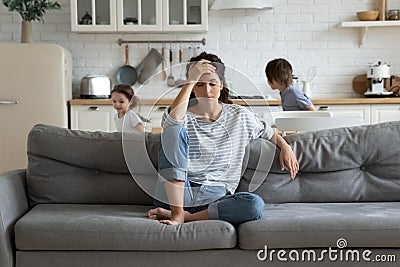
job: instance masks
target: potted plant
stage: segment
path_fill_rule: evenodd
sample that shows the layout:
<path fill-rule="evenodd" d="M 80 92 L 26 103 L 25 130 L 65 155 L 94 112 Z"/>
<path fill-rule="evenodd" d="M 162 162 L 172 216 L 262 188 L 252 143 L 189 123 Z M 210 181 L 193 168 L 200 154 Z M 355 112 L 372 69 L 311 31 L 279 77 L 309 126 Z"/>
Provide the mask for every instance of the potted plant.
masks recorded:
<path fill-rule="evenodd" d="M 18 12 L 21 16 L 23 21 L 22 20 L 21 37 L 21 43 L 29 43 L 33 42 L 32 35 L 32 21 L 40 21 L 44 22 L 43 18 L 47 10 L 60 9 L 60 5 L 57 1 L 41 0 L 2 0 L 3 5 L 7 7 L 9 11 L 14 11 Z"/>

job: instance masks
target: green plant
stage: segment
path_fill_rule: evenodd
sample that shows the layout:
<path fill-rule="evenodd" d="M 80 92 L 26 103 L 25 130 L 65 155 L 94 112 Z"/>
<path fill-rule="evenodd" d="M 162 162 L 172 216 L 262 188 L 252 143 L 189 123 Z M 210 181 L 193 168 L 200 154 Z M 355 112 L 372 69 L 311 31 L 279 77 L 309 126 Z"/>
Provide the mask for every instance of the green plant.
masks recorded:
<path fill-rule="evenodd" d="M 7 7 L 9 11 L 14 11 L 18 12 L 21 16 L 23 20 L 28 21 L 42 21 L 43 23 L 43 18 L 47 10 L 60 9 L 60 4 L 56 1 L 52 2 L 47 0 L 2 0 L 3 5 Z"/>

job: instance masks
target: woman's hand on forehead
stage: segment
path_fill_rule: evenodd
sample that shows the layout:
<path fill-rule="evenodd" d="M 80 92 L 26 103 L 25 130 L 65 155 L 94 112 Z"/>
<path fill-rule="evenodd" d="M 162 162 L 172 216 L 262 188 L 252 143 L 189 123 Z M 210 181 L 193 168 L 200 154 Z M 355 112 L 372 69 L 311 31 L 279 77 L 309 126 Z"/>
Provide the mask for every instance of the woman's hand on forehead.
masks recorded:
<path fill-rule="evenodd" d="M 206 64 L 211 62 L 203 59 L 197 62 L 196 62 L 190 66 L 188 74 L 188 80 L 194 82 L 195 82 L 199 81 L 200 77 L 201 77 L 205 74 L 210 74 L 215 73 L 216 67 L 211 64 Z"/>

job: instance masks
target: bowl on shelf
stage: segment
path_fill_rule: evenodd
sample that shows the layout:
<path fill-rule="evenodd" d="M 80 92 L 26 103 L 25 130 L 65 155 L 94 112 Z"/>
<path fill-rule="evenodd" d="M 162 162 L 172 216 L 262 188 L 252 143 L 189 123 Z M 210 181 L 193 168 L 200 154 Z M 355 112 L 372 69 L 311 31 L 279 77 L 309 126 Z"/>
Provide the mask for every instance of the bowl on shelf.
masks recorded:
<path fill-rule="evenodd" d="M 378 19 L 379 15 L 379 11 L 359 11 L 361 12 L 357 12 L 357 16 L 360 21 L 374 21 Z"/>

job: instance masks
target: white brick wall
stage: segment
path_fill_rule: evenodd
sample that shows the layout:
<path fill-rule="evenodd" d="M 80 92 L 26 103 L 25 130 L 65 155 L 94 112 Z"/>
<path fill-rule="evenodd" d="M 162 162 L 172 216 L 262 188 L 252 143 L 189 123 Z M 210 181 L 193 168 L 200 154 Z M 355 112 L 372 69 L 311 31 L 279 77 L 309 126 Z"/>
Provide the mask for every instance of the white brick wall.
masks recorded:
<path fill-rule="evenodd" d="M 200 49 L 218 54 L 228 66 L 233 67 L 248 77 L 231 74 L 227 76 L 234 86 L 234 90 L 242 94 L 261 94 L 255 86 L 249 86 L 251 79 L 264 93 L 279 97 L 276 91 L 270 90 L 265 81 L 264 68 L 267 61 L 279 57 L 287 58 L 292 64 L 296 75 L 306 79 L 307 71 L 311 66 L 316 66 L 318 71 L 317 76 L 314 81 L 313 93 L 314 97 L 322 98 L 358 96 L 352 90 L 351 84 L 354 76 L 365 73 L 367 63 L 379 60 L 388 61 L 392 64 L 392 73 L 400 76 L 400 27 L 370 28 L 364 48 L 358 48 L 359 29 L 338 27 L 339 22 L 347 20 L 356 20 L 355 13 L 359 11 L 376 9 L 376 0 L 271 0 L 275 6 L 274 10 L 251 11 L 209 11 L 209 31 L 205 34 L 176 35 L 178 34 L 78 34 L 70 32 L 70 11 L 69 0 L 57 0 L 62 6 L 62 10 L 49 12 L 45 18 L 45 23 L 35 22 L 33 26 L 35 42 L 57 43 L 69 49 L 73 55 L 74 95 L 78 95 L 80 79 L 86 74 L 104 74 L 113 77 L 116 69 L 124 63 L 124 48 L 117 45 L 118 38 L 133 40 L 200 39 L 205 37 L 208 44 Z M 0 42 L 20 42 L 20 18 L 18 14 L 9 12 L 0 3 Z M 143 59 L 148 50 L 147 44 L 130 44 L 131 54 L 131 64 L 135 66 Z M 157 97 L 169 91 L 158 78 L 152 90 L 140 90 L 138 94 L 142 97 Z M 389 0 L 389 9 L 400 8 L 400 0 Z M 175 76 L 179 76 L 179 68 L 175 68 Z M 160 50 L 161 44 L 151 45 Z M 168 94 L 172 96 L 178 91 L 173 90 Z M 180 44 L 174 44 L 174 49 L 178 49 Z M 184 51 L 187 58 L 188 51 Z"/>

